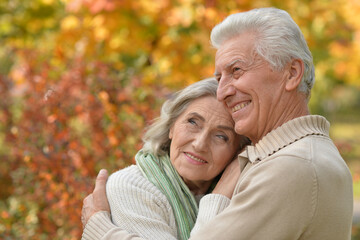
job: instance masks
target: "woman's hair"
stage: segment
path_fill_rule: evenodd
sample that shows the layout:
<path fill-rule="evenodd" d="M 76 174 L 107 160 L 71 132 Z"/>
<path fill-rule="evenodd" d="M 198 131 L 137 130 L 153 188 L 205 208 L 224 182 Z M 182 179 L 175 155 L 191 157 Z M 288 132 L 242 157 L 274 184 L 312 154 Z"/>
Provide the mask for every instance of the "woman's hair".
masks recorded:
<path fill-rule="evenodd" d="M 142 150 L 145 152 L 151 153 L 157 156 L 161 156 L 169 153 L 170 149 L 170 145 L 169 132 L 171 127 L 179 116 L 180 116 L 192 101 L 200 97 L 208 96 L 212 96 L 216 97 L 216 93 L 218 85 L 217 81 L 213 78 L 208 78 L 195 83 L 190 85 L 184 89 L 177 92 L 172 95 L 171 98 L 164 102 L 161 111 L 160 117 L 156 119 L 149 127 L 146 132 L 143 138 L 144 145 Z"/>
<path fill-rule="evenodd" d="M 282 70 L 289 61 L 293 59 L 301 59 L 304 63 L 305 68 L 302 80 L 297 90 L 304 93 L 309 100 L 310 94 L 315 78 L 313 58 L 302 33 L 298 26 L 286 11 L 274 8 L 259 8 L 247 12 L 243 12 L 230 15 L 223 21 L 212 29 L 211 36 L 211 43 L 215 48 L 219 48 L 224 42 L 245 32 L 254 34 L 255 38 L 254 47 L 256 52 L 270 64 L 274 70 Z"/>

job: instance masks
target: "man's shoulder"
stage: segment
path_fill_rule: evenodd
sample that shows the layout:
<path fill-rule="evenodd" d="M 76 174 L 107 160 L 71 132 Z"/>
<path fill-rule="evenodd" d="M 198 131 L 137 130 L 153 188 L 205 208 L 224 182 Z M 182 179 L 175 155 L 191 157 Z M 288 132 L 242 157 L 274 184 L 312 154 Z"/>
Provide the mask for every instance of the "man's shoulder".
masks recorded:
<path fill-rule="evenodd" d="M 259 162 L 258 166 L 254 166 L 260 169 L 268 169 L 262 174 L 273 175 L 279 177 L 285 177 L 290 178 L 299 176 L 303 176 L 314 177 L 314 168 L 310 154 L 306 152 L 300 153 L 302 152 L 296 152 L 289 150 L 291 151 L 280 151 L 269 157 Z M 295 171 L 298 174 L 294 174 Z"/>
<path fill-rule="evenodd" d="M 287 145 L 277 151 L 272 156 L 277 157 L 280 155 L 285 155 L 303 158 L 304 159 L 310 160 L 316 155 L 322 152 L 338 153 L 338 151 L 334 143 L 330 137 L 325 135 L 319 134 L 308 134 L 300 138 L 288 143 Z"/>
<path fill-rule="evenodd" d="M 294 142 L 274 153 L 270 158 L 280 159 L 287 160 L 291 160 L 293 164 L 297 165 L 306 162 L 310 163 L 314 165 L 321 165 L 326 162 L 330 162 L 333 164 L 337 163 L 343 165 L 344 161 L 333 141 L 327 136 L 321 135 L 308 135 Z"/>
<path fill-rule="evenodd" d="M 321 135 L 309 135 L 292 143 L 276 152 L 272 155 L 260 161 L 259 167 L 262 169 L 269 169 L 260 174 L 273 175 L 275 177 L 282 176 L 288 179 L 296 178 L 317 180 L 320 175 L 328 177 L 338 175 L 344 175 L 344 177 L 348 178 L 349 172 L 345 162 L 339 152 L 335 145 L 329 137 Z"/>

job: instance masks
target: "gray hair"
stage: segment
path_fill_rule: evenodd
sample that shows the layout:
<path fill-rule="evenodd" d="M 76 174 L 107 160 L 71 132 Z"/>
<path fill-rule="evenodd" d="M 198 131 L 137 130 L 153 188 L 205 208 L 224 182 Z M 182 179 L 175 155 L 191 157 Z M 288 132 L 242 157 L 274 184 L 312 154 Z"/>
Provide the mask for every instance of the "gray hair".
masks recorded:
<path fill-rule="evenodd" d="M 215 48 L 219 48 L 223 42 L 246 32 L 250 32 L 254 33 L 256 37 L 254 45 L 255 51 L 270 64 L 273 69 L 278 71 L 282 70 L 289 61 L 293 59 L 301 59 L 304 63 L 305 68 L 303 77 L 298 87 L 298 91 L 304 93 L 308 99 L 315 80 L 315 75 L 312 55 L 308 47 L 301 30 L 286 11 L 274 8 L 261 8 L 234 14 L 229 16 L 223 21 L 212 29 L 211 36 L 211 43 Z"/>
<path fill-rule="evenodd" d="M 191 102 L 196 99 L 200 97 L 209 96 L 214 96 L 216 99 L 216 93 L 218 86 L 218 82 L 213 78 L 208 78 L 195 83 L 190 85 L 184 89 L 177 92 L 169 99 L 165 101 L 162 107 L 160 117 L 156 119 L 150 126 L 147 130 L 143 138 L 144 145 L 143 150 L 144 152 L 151 153 L 157 156 L 161 156 L 169 153 L 171 140 L 169 138 L 169 132 L 171 127 L 179 116 L 183 113 Z"/>

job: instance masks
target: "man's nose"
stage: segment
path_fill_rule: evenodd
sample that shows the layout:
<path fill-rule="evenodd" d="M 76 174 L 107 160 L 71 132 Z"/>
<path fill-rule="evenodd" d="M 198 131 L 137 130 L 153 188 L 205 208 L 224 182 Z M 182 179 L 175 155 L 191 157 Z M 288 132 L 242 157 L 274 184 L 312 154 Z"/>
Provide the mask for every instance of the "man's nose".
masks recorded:
<path fill-rule="evenodd" d="M 217 97 L 218 101 L 222 102 L 226 100 L 226 98 L 235 94 L 235 89 L 231 83 L 232 82 L 227 81 L 227 79 L 220 79 L 217 91 Z"/>

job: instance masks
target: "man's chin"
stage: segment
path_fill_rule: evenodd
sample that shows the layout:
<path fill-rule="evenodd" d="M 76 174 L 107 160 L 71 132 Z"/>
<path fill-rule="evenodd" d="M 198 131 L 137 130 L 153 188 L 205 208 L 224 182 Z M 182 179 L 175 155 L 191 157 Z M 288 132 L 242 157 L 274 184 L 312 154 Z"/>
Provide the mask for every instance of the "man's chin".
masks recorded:
<path fill-rule="evenodd" d="M 245 120 L 239 120 L 235 122 L 235 132 L 240 135 L 245 135 L 246 137 L 249 132 L 250 128 L 246 122 Z"/>

